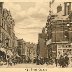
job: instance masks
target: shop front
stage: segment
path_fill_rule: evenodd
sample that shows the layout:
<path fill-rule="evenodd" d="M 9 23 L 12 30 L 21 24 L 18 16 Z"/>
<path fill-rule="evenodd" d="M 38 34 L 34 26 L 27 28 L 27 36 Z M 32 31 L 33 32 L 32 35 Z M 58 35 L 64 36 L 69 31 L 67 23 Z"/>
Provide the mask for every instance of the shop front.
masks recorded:
<path fill-rule="evenodd" d="M 57 47 L 57 58 L 60 58 L 61 54 L 62 56 L 67 55 L 68 55 L 68 56 L 71 61 L 72 55 L 72 46 L 68 44 L 58 44 Z"/>

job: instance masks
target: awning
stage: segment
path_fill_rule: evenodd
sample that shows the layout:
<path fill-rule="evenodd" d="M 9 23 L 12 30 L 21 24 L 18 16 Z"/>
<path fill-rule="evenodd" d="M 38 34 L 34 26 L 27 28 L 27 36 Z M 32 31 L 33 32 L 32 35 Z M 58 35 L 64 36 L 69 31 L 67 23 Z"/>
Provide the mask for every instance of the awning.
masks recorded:
<path fill-rule="evenodd" d="M 13 54 L 10 49 L 9 51 L 8 49 L 7 54 L 7 55 L 11 56 L 9 57 L 13 56 Z"/>
<path fill-rule="evenodd" d="M 4 48 L 0 48 L 0 51 L 4 52 L 5 53 L 6 53 L 6 49 Z"/>

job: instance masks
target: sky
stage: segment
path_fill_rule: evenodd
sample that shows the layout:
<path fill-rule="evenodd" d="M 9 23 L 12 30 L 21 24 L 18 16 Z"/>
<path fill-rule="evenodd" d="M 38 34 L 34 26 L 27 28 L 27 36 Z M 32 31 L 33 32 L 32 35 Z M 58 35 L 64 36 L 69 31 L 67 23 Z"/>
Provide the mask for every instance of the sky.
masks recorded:
<path fill-rule="evenodd" d="M 4 2 L 4 8 L 6 8 L 11 11 L 12 17 L 14 18 L 15 22 L 15 27 L 14 28 L 16 36 L 20 39 L 22 38 L 26 41 L 28 42 L 28 41 L 32 42 L 37 43 L 38 39 L 38 33 L 41 33 L 43 27 L 46 25 L 47 17 L 49 13 L 49 0 L 45 2 L 37 2 L 33 1 L 29 2 L 31 1 L 23 2 Z M 55 0 L 54 4 L 52 6 L 53 11 L 56 12 L 56 9 L 57 5 L 61 4 L 59 3 L 61 2 L 57 2 L 58 0 L 57 1 Z"/>

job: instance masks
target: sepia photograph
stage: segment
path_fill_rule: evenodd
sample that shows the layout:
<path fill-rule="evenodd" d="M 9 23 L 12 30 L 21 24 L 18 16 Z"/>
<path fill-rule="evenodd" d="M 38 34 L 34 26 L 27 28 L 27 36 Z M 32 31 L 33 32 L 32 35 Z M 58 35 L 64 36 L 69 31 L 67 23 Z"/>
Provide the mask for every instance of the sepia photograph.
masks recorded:
<path fill-rule="evenodd" d="M 0 2 L 0 68 L 44 68 L 44 69 L 41 70 L 48 71 L 45 68 L 72 68 L 72 1 L 66 0 L 68 1 L 62 0 L 61 1 L 55 0 L 49 0 L 45 2 L 33 2 L 29 1 L 25 2 Z"/>

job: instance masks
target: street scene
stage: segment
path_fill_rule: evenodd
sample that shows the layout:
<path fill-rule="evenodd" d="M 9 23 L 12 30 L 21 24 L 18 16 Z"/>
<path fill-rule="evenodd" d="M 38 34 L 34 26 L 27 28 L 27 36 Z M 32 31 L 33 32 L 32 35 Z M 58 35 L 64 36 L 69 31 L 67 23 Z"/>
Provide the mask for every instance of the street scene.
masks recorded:
<path fill-rule="evenodd" d="M 43 67 L 50 68 L 71 68 L 72 66 L 72 2 L 58 2 L 55 0 L 51 0 L 48 2 L 41 3 L 37 2 L 0 2 L 0 68 L 45 68 Z"/>

